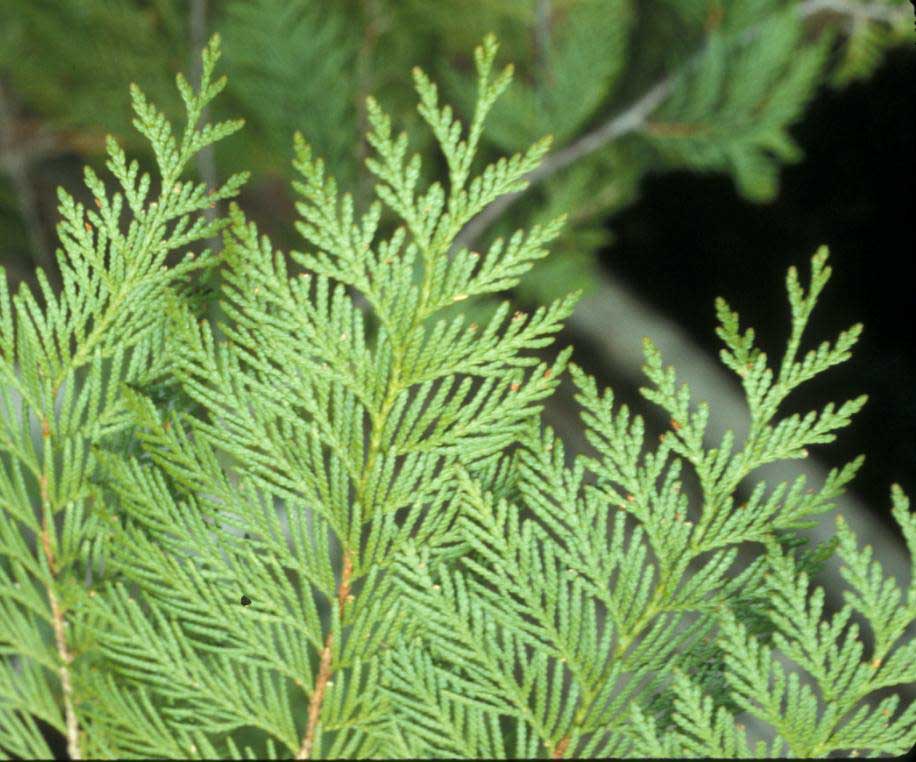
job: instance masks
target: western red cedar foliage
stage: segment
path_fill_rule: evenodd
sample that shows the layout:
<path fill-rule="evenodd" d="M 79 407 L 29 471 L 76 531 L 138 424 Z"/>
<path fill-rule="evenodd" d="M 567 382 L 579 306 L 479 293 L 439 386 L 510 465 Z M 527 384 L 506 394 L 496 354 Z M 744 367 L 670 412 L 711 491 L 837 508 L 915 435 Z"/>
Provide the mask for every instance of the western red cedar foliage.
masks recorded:
<path fill-rule="evenodd" d="M 889 690 L 916 683 L 916 574 L 903 592 L 839 518 L 833 542 L 806 549 L 798 531 L 825 519 L 862 460 L 834 469 L 822 485 L 758 483 L 740 506 L 737 491 L 763 464 L 807 457 L 807 448 L 830 442 L 866 401 L 861 397 L 802 415 L 779 413 L 793 389 L 849 358 L 861 325 L 806 351 L 808 319 L 831 275 L 826 248 L 813 255 L 807 275 L 788 272 L 789 341 L 777 362 L 767 356 L 724 299 L 717 303 L 723 363 L 741 381 L 750 423 L 743 441 L 728 433 L 714 449 L 703 444 L 709 407 L 697 402 L 646 338 L 644 397 L 668 416 L 671 430 L 649 443 L 643 420 L 571 361 L 572 348 L 547 363 L 540 358 L 574 308 L 575 293 L 526 312 L 503 300 L 470 322 L 468 304 L 512 290 L 562 233 L 563 217 L 528 226 L 474 252 L 458 238 L 475 217 L 524 186 L 550 151 L 548 139 L 481 167 L 475 161 L 485 125 L 510 84 L 512 69 L 496 67 L 496 40 L 488 36 L 473 54 L 478 86 L 470 121 L 463 125 L 424 71 L 413 70 L 420 114 L 447 168 L 446 182 L 427 182 L 424 162 L 378 101 L 366 105 L 372 202 L 362 205 L 342 190 L 304 138 L 296 136 L 294 165 L 300 251 L 280 252 L 235 205 L 224 219 L 207 220 L 209 205 L 236 195 L 244 175 L 212 190 L 182 174 L 197 152 L 241 128 L 239 121 L 200 123 L 205 109 L 226 83 L 212 76 L 220 52 L 216 37 L 204 51 L 201 87 L 177 79 L 187 118 L 180 132 L 133 86 L 135 126 L 150 143 L 158 174 L 151 178 L 109 140 L 108 163 L 117 191 L 88 169 L 89 208 L 60 191 L 59 292 L 39 273 L 41 303 L 25 284 L 12 299 L 0 277 L 0 749 L 21 757 L 51 756 L 43 726 L 63 735 L 70 757 L 698 757 L 825 756 L 834 751 L 901 755 L 916 742 L 916 709 Z M 541 406 L 568 374 L 574 384 L 591 453 L 567 459 L 562 440 L 540 421 Z M 810 577 L 834 552 L 844 560 L 846 607 L 829 614 Z M 892 488 L 893 511 L 912 557 L 916 557 L 916 520 L 901 489 Z M 196 287 L 217 266 L 221 273 L 218 332 Z M 187 252 L 222 230 L 222 250 Z M 684 480 L 695 481 L 702 499 L 690 502 Z"/>

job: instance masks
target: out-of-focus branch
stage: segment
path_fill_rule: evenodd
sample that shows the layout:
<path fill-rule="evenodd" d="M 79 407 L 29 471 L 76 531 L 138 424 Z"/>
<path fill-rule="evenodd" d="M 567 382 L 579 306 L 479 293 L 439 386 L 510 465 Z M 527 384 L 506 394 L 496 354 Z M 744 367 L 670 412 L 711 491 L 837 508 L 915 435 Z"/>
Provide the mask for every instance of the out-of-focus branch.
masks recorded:
<path fill-rule="evenodd" d="M 677 72 L 668 75 L 659 80 L 642 95 L 603 124 L 580 137 L 567 146 L 551 154 L 534 170 L 526 176 L 530 187 L 546 179 L 580 159 L 590 155 L 620 138 L 644 127 L 649 117 L 666 99 L 681 76 L 699 63 L 706 50 L 705 45 L 692 54 Z M 911 11 L 905 6 L 890 6 L 881 2 L 857 3 L 846 0 L 808 0 L 796 6 L 799 16 L 806 18 L 825 11 L 852 17 L 894 24 Z M 471 247 L 481 234 L 511 206 L 525 191 L 502 196 L 468 223 L 456 239 L 454 248 Z M 761 32 L 762 24 L 747 28 L 739 37 L 741 42 L 747 42 Z"/>
<path fill-rule="evenodd" d="M 29 161 L 30 155 L 16 150 L 14 124 L 15 116 L 13 104 L 6 91 L 4 83 L 0 79 L 0 169 L 8 175 L 19 204 L 21 215 L 25 226 L 34 267 L 41 267 L 52 280 L 56 275 L 49 247 L 49 243 L 43 227 L 38 208 L 38 199 L 29 175 Z"/>
<path fill-rule="evenodd" d="M 846 0 L 807 0 L 799 5 L 799 12 L 806 17 L 824 11 L 832 12 L 836 14 L 892 24 L 896 23 L 913 12 L 904 5 L 893 5 L 879 1 L 863 3 Z"/>
<path fill-rule="evenodd" d="M 535 64 L 541 78 L 542 86 L 546 86 L 549 82 L 548 60 L 549 56 L 551 16 L 552 16 L 551 0 L 537 0 L 535 12 L 534 34 Z"/>

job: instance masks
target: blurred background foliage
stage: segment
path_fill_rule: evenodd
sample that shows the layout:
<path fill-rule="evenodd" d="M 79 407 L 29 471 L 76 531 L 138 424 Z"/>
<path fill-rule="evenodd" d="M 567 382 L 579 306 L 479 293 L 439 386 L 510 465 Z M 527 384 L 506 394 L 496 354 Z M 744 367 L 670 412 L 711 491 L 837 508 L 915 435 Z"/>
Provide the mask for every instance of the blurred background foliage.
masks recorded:
<path fill-rule="evenodd" d="M 373 94 L 413 140 L 429 180 L 444 178 L 444 169 L 419 118 L 409 73 L 418 64 L 439 82 L 443 97 L 467 117 L 473 98 L 473 47 L 491 30 L 501 40 L 500 60 L 515 64 L 515 80 L 487 123 L 478 167 L 551 133 L 554 148 L 525 193 L 493 205 L 464 230 L 460 244 L 483 249 L 497 236 L 568 212 L 564 236 L 513 295 L 529 305 L 582 287 L 586 294 L 560 343 L 576 343 L 576 359 L 638 405 L 641 336 L 652 335 L 702 399 L 710 399 L 720 428 L 743 429 L 737 386 L 716 367 L 711 297 L 722 292 L 739 311 L 747 297 L 751 321 L 779 352 L 788 322 L 781 281 L 788 264 L 802 265 L 820 242 L 842 248 L 833 258 L 840 285 L 872 289 L 872 303 L 887 302 L 887 273 L 862 254 L 857 262 L 844 262 L 846 239 L 858 236 L 860 254 L 879 234 L 875 206 L 853 212 L 864 219 L 856 228 L 839 200 L 820 202 L 820 224 L 798 227 L 813 194 L 810 185 L 786 199 L 779 187 L 790 165 L 805 166 L 799 131 L 811 106 L 844 91 L 866 90 L 887 57 L 907 56 L 910 88 L 887 100 L 883 121 L 868 111 L 873 101 L 848 114 L 828 112 L 804 145 L 820 145 L 818 130 L 840 131 L 838 119 L 872 125 L 864 134 L 870 151 L 831 157 L 844 172 L 826 172 L 831 156 L 821 157 L 821 183 L 865 188 L 902 157 L 882 150 L 888 125 L 901 124 L 913 93 L 914 9 L 904 0 L 236 0 L 2 0 L 0 9 L 0 258 L 13 280 L 31 280 L 38 265 L 54 276 L 55 186 L 78 192 L 83 164 L 102 170 L 105 133 L 111 133 L 142 159 L 146 146 L 131 126 L 127 83 L 134 81 L 171 117 L 182 113 L 173 75 L 190 68 L 209 35 L 220 32 L 229 84 L 211 117 L 244 116 L 247 128 L 200 159 L 196 171 L 211 184 L 243 168 L 254 172 L 239 202 L 281 249 L 299 247 L 290 185 L 293 132 L 300 130 L 358 204 L 368 205 L 371 190 L 363 170 L 366 95 Z M 892 479 L 911 491 L 916 409 L 912 387 L 913 352 L 890 335 L 891 358 L 870 358 L 889 372 L 881 418 L 871 418 L 875 448 L 889 427 L 900 446 L 889 469 L 879 453 L 870 500 L 883 517 Z M 818 340 L 859 319 L 885 337 L 880 320 L 828 295 Z M 559 395 L 547 415 L 575 450 L 581 447 L 569 398 Z M 836 397 L 871 391 L 873 376 L 837 373 Z M 825 401 L 825 386 L 813 390 L 812 407 Z M 913 159 L 912 121 L 904 134 Z M 689 320 L 713 342 L 700 341 Z M 869 356 L 869 333 L 860 351 Z M 461 306 L 486 312 L 487 304 Z"/>
<path fill-rule="evenodd" d="M 136 81 L 169 114 L 179 115 L 180 105 L 172 80 L 214 30 L 222 33 L 229 87 L 217 108 L 246 118 L 244 135 L 216 148 L 214 172 L 221 176 L 246 167 L 255 173 L 243 202 L 284 245 L 293 244 L 288 183 L 293 132 L 300 129 L 342 185 L 367 202 L 362 164 L 366 96 L 373 92 L 424 151 L 428 135 L 419 125 L 408 71 L 418 64 L 441 82 L 445 97 L 466 113 L 473 97 L 470 52 L 488 30 L 498 33 L 502 58 L 515 64 L 517 78 L 488 123 L 481 162 L 521 149 L 546 134 L 554 135 L 554 151 L 566 159 L 481 233 L 504 232 L 569 210 L 571 219 L 557 252 L 525 281 L 522 298 L 539 301 L 576 287 L 592 288 L 599 279 L 596 253 L 610 243 L 608 220 L 636 199 L 640 182 L 647 174 L 680 168 L 729 173 L 739 194 L 753 201 L 770 201 L 777 195 L 780 166 L 802 159 L 789 131 L 821 85 L 839 87 L 871 75 L 889 48 L 913 40 L 910 4 L 893 0 L 652 0 L 220 0 L 6 0 L 0 6 L 0 74 L 4 83 L 4 164 L 7 180 L 0 196 L 4 259 L 26 271 L 32 260 L 48 265 L 55 184 L 75 185 L 71 175 L 82 163 L 101 164 L 105 132 L 111 132 L 137 153 L 145 148 L 131 126 L 126 83 Z M 33 210 L 24 210 L 17 173 L 33 188 Z M 662 85 L 650 109 L 638 109 L 643 98 Z M 426 166 L 429 177 L 441 175 L 442 166 Z"/>

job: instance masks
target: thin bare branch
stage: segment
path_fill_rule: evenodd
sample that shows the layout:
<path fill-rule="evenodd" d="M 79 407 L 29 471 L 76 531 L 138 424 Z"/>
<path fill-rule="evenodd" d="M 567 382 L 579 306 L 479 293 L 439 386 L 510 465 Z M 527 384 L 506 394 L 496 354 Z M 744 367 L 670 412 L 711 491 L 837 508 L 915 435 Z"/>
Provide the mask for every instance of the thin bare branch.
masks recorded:
<path fill-rule="evenodd" d="M 549 82 L 548 60 L 550 44 L 550 32 L 552 12 L 552 0 L 537 0 L 534 29 L 535 65 L 540 75 L 542 85 L 546 86 Z"/>
<path fill-rule="evenodd" d="M 527 175 L 528 188 L 546 179 L 582 158 L 590 155 L 622 137 L 644 127 L 649 117 L 664 101 L 671 92 L 677 80 L 701 61 L 706 49 L 705 44 L 687 59 L 679 71 L 663 77 L 632 103 L 603 124 L 580 137 L 564 148 L 548 156 L 540 166 Z M 808 0 L 796 7 L 802 19 L 827 11 L 839 14 L 893 24 L 910 11 L 904 6 L 892 7 L 880 2 L 862 4 L 840 0 Z M 468 223 L 456 239 L 453 250 L 472 246 L 484 231 L 526 192 L 521 191 L 501 197 Z M 763 26 L 759 24 L 745 30 L 739 37 L 739 42 L 746 43 L 760 33 Z"/>
<path fill-rule="evenodd" d="M 628 108 L 598 128 L 582 136 L 566 147 L 550 155 L 534 170 L 527 175 L 528 187 L 551 176 L 567 166 L 607 145 L 614 140 L 640 128 L 648 117 L 664 100 L 670 92 L 674 82 L 674 77 L 667 77 L 654 86 Z M 525 191 L 503 195 L 467 224 L 456 239 L 454 246 L 455 250 L 465 247 L 470 248 L 480 235 L 514 203 Z"/>
<path fill-rule="evenodd" d="M 53 529 L 53 520 L 48 491 L 47 477 L 43 474 L 39 480 L 43 519 L 40 540 L 52 580 L 48 586 L 47 591 L 51 612 L 56 647 L 61 663 L 58 673 L 62 688 L 66 728 L 67 752 L 71 760 L 82 760 L 79 739 L 79 726 L 73 703 L 73 691 L 70 676 L 70 668 L 73 658 L 68 646 L 65 628 L 66 624 L 64 613 L 60 606 L 53 583 L 57 568 L 54 551 L 51 541 L 51 533 Z M 43 431 L 48 431 L 47 422 L 43 422 Z"/>
<path fill-rule="evenodd" d="M 913 12 L 904 5 L 893 6 L 885 2 L 870 2 L 866 3 L 852 2 L 848 0 L 807 0 L 799 5 L 799 13 L 806 17 L 825 11 L 846 16 L 891 24 L 895 24 Z"/>

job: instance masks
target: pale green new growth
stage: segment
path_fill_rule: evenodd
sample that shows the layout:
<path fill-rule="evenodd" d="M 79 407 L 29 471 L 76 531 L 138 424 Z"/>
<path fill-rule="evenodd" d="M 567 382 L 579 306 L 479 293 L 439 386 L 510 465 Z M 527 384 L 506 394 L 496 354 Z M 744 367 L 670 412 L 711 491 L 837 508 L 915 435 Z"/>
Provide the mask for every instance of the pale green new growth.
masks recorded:
<path fill-rule="evenodd" d="M 862 459 L 833 470 L 818 490 L 804 482 L 746 485 L 749 474 L 772 461 L 804 457 L 809 446 L 830 442 L 866 399 L 781 418 L 778 410 L 793 389 L 850 356 L 860 325 L 797 359 L 810 313 L 830 274 L 825 248 L 814 255 L 807 291 L 789 271 L 790 339 L 777 369 L 724 301 L 717 302 L 723 362 L 740 376 L 751 424 L 743 443 L 728 432 L 714 449 L 706 446 L 707 405 L 696 405 L 649 339 L 645 341 L 646 398 L 662 408 L 672 429 L 649 448 L 645 423 L 577 366 L 570 366 L 592 454 L 567 459 L 562 441 L 540 422 L 540 407 L 559 383 L 571 350 L 546 363 L 540 356 L 573 310 L 574 295 L 524 314 L 503 301 L 479 327 L 461 313 L 466 301 L 512 290 L 559 235 L 562 219 L 519 232 L 479 253 L 454 245 L 461 228 L 499 197 L 521 189 L 548 150 L 548 141 L 476 171 L 473 163 L 486 116 L 511 79 L 511 68 L 494 74 L 496 42 L 488 37 L 474 55 L 480 89 L 469 127 L 460 122 L 423 71 L 414 71 L 420 113 L 435 135 L 448 169 L 448 187 L 423 181 L 423 164 L 375 100 L 367 105 L 375 201 L 365 210 L 339 188 L 301 135 L 294 141 L 298 224 L 308 250 L 283 254 L 233 205 L 226 223 L 194 216 L 239 190 L 241 176 L 214 192 L 179 178 L 192 154 L 240 125 L 196 126 L 203 109 L 224 84 L 212 79 L 218 43 L 206 49 L 200 93 L 178 77 L 189 125 L 180 140 L 135 87 L 136 127 L 151 140 L 161 177 L 161 196 L 147 204 L 151 181 L 111 143 L 109 166 L 123 190 L 114 196 L 87 170 L 98 213 L 61 194 L 63 295 L 55 296 L 40 272 L 45 307 L 24 287 L 12 302 L 0 278 L 0 750 L 22 757 L 51 755 L 38 720 L 65 736 L 71 758 L 296 758 L 824 756 L 833 751 L 902 754 L 916 741 L 916 707 L 874 692 L 915 683 L 916 581 L 902 594 L 840 520 L 836 541 L 801 553 L 798 530 L 816 524 L 853 477 Z M 201 315 L 185 276 L 215 263 L 208 254 L 168 266 L 167 254 L 210 236 L 225 224 L 219 337 Z M 835 549 L 846 564 L 847 606 L 825 618 L 823 592 L 808 582 Z M 916 559 L 916 520 L 898 486 L 893 489 L 894 515 Z M 858 635 L 863 624 L 873 632 L 867 649 Z"/>

